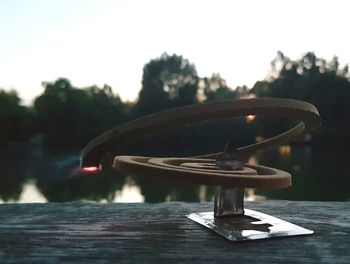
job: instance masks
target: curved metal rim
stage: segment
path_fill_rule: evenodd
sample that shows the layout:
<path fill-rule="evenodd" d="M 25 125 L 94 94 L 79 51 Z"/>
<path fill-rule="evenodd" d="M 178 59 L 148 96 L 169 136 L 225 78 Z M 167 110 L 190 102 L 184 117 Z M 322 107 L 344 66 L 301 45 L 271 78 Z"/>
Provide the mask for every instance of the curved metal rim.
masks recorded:
<path fill-rule="evenodd" d="M 251 115 L 287 117 L 301 121 L 295 127 L 279 135 L 254 144 L 239 148 L 237 154 L 245 154 L 254 152 L 274 145 L 283 143 L 312 130 L 320 125 L 320 117 L 316 108 L 311 104 L 301 101 L 287 99 L 265 98 L 255 98 L 253 99 L 244 99 L 232 101 L 223 101 L 187 106 L 153 114 L 110 129 L 92 140 L 88 144 L 82 151 L 81 166 L 98 166 L 104 154 L 109 151 L 127 143 L 136 138 L 142 137 L 163 130 L 177 128 L 186 125 L 217 119 L 225 119 L 235 117 Z M 219 153 L 214 153 L 209 155 L 199 156 L 205 158 L 215 157 Z"/>

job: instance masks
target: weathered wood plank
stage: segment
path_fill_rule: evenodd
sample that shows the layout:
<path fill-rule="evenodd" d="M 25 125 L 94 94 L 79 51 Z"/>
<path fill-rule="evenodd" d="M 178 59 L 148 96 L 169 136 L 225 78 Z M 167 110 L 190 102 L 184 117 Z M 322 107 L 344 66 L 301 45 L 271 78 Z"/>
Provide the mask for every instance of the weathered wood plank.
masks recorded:
<path fill-rule="evenodd" d="M 282 263 L 350 263 L 350 202 L 309 202 L 265 201 L 261 203 L 248 203 L 247 208 L 255 209 L 273 215 L 315 231 L 315 235 L 236 243 L 230 242 L 186 218 L 185 215 L 191 212 L 206 211 L 212 210 L 212 204 L 171 203 L 151 204 L 105 204 L 83 203 L 41 204 L 4 204 L 0 206 L 0 263 L 20 262 L 27 263 L 85 262 L 90 261 L 95 263 L 118 262 L 168 263 L 179 262 Z"/>

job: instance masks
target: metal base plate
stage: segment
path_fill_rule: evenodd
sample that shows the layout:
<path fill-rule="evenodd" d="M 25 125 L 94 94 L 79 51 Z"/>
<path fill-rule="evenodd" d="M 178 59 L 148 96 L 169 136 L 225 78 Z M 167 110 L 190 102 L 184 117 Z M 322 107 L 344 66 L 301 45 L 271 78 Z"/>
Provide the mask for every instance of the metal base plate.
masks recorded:
<path fill-rule="evenodd" d="M 239 241 L 263 239 L 278 237 L 314 234 L 314 232 L 275 217 L 252 210 L 244 209 L 245 214 L 241 216 L 214 218 L 214 212 L 193 213 L 187 216 L 190 219 L 212 230 L 231 241 Z"/>

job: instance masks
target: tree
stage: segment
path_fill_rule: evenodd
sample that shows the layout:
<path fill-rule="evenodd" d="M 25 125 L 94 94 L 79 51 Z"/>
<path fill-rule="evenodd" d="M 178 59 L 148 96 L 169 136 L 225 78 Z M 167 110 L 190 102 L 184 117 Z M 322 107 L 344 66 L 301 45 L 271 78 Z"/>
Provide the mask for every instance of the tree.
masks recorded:
<path fill-rule="evenodd" d="M 31 109 L 20 104 L 20 99 L 15 91 L 7 92 L 3 90 L 0 90 L 0 145 L 6 145 L 10 142 L 19 141 L 27 139 L 33 134 L 35 129 L 34 124 L 34 117 L 33 113 Z"/>
<path fill-rule="evenodd" d="M 121 122 L 122 118 L 122 114 L 125 107 L 120 98 L 112 93 L 111 87 L 106 85 L 101 88 L 93 86 L 82 89 L 74 88 L 67 79 L 59 79 L 54 82 L 47 82 L 43 83 L 44 89 L 44 93 L 35 99 L 34 107 L 37 113 L 40 124 L 40 131 L 43 133 L 45 141 L 50 148 L 81 148 L 91 139 L 107 129 Z"/>
<path fill-rule="evenodd" d="M 220 74 L 213 74 L 212 77 L 208 78 L 207 77 L 203 78 L 201 83 L 204 96 L 206 97 L 205 101 L 214 101 L 221 100 L 234 99 L 238 97 L 238 90 L 234 91 L 227 85 L 226 81 L 222 78 L 221 78 Z"/>
<path fill-rule="evenodd" d="M 137 105 L 139 115 L 143 115 L 175 107 L 197 103 L 198 78 L 195 66 L 181 56 L 175 55 L 168 56 L 165 52 L 160 58 L 154 59 L 145 65 L 143 71 L 142 84 L 142 88 L 139 94 L 139 99 Z"/>

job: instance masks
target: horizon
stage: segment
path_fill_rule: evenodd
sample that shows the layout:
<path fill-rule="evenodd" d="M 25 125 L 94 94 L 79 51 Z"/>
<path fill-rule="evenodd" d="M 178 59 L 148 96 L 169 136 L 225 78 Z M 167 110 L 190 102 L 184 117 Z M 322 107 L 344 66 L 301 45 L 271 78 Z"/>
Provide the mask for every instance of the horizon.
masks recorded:
<path fill-rule="evenodd" d="M 15 89 L 24 104 L 31 104 L 32 100 L 43 92 L 42 82 L 53 81 L 61 77 L 69 79 L 74 86 L 81 87 L 108 84 L 125 101 L 135 101 L 141 88 L 142 69 L 144 65 L 164 53 L 181 55 L 195 65 L 200 77 L 209 77 L 214 73 L 219 73 L 231 88 L 243 85 L 250 87 L 258 80 L 262 80 L 269 74 L 270 64 L 279 50 L 294 60 L 311 50 L 319 57 L 329 60 L 334 56 L 338 56 L 342 67 L 350 61 L 350 55 L 347 51 L 350 43 L 346 33 L 348 28 L 347 13 L 349 5 L 346 1 L 309 1 L 305 3 L 301 1 L 290 1 L 281 3 L 277 1 L 247 1 L 242 3 L 225 1 L 177 2 L 151 1 L 97 1 L 87 0 L 47 2 L 43 0 L 14 0 L 0 2 L 0 89 L 10 90 Z"/>

